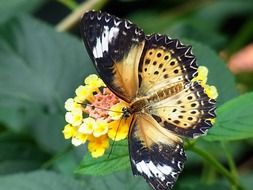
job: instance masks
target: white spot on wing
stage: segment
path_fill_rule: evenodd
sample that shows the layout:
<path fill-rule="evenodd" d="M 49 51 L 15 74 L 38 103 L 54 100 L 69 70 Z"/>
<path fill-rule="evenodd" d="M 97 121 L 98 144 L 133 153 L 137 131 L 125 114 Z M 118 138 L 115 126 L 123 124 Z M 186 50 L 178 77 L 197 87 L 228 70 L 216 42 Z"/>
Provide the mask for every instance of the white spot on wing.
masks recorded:
<path fill-rule="evenodd" d="M 103 57 L 103 52 L 108 52 L 109 48 L 109 43 L 111 43 L 113 38 L 115 38 L 117 37 L 119 32 L 119 28 L 116 27 L 112 27 L 109 31 L 109 27 L 108 26 L 104 26 L 104 29 L 101 36 L 99 36 L 96 40 L 96 45 L 93 49 L 93 54 L 95 58 L 99 58 Z"/>
<path fill-rule="evenodd" d="M 106 51 L 107 52 L 108 52 L 109 40 L 108 42 L 109 31 L 109 27 L 108 26 L 104 26 L 104 30 L 102 34 L 102 52 Z"/>
<path fill-rule="evenodd" d="M 119 30 L 119 28 L 117 27 L 113 27 L 110 29 L 109 36 L 109 42 L 112 42 L 113 37 L 114 39 L 118 36 Z"/>
<path fill-rule="evenodd" d="M 146 163 L 145 161 L 140 161 L 142 162 L 138 162 L 136 165 L 137 170 L 141 173 L 144 173 L 148 178 L 152 177 L 156 177 L 160 179 L 162 181 L 164 181 L 167 175 L 171 175 L 169 174 L 173 173 L 173 168 L 167 165 L 157 165 L 156 167 L 152 161 L 150 161 Z"/>
<path fill-rule="evenodd" d="M 163 165 L 162 167 L 162 165 L 158 165 L 157 167 L 163 174 L 167 175 L 171 174 L 171 173 L 173 170 L 173 168 L 167 165 Z"/>
<path fill-rule="evenodd" d="M 93 54 L 95 58 L 99 58 L 102 57 L 103 54 L 102 49 L 102 45 L 101 40 L 102 39 L 98 38 L 96 40 L 96 45 L 93 49 Z"/>
<path fill-rule="evenodd" d="M 146 163 L 144 163 L 146 162 L 142 160 L 142 161 L 136 164 L 137 170 L 141 173 L 145 173 L 149 178 L 152 177 L 153 177 L 153 176 L 150 171 L 150 169 Z"/>

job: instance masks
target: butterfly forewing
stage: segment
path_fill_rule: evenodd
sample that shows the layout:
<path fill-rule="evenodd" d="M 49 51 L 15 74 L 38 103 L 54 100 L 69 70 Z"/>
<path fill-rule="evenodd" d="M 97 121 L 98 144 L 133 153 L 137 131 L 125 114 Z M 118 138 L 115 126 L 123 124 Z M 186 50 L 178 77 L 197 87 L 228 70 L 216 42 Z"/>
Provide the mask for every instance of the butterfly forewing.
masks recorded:
<path fill-rule="evenodd" d="M 133 122 L 129 136 L 129 146 L 130 158 L 132 169 L 134 175 L 139 175 L 143 176 L 153 189 L 158 190 L 167 190 L 172 188 L 178 176 L 182 170 L 186 159 L 181 139 L 174 134 L 159 125 L 150 115 L 144 114 L 137 114 Z"/>
<path fill-rule="evenodd" d="M 109 88 L 119 97 L 129 102 L 136 96 L 137 90 L 139 84 L 138 79 L 138 67 L 140 58 L 144 45 L 144 33 L 137 27 L 129 21 L 101 12 L 89 11 L 82 17 L 81 24 L 81 32 L 85 44 L 89 54 L 92 59 L 99 74 Z"/>
<path fill-rule="evenodd" d="M 178 40 L 172 39 L 164 35 L 153 34 L 146 37 L 145 45 L 140 62 L 139 67 L 140 88 L 138 94 L 141 96 L 145 95 L 149 95 L 161 89 L 176 85 L 178 82 L 183 84 L 189 82 L 197 72 L 197 68 L 196 61 L 195 57 L 191 53 L 191 47 L 182 45 Z"/>

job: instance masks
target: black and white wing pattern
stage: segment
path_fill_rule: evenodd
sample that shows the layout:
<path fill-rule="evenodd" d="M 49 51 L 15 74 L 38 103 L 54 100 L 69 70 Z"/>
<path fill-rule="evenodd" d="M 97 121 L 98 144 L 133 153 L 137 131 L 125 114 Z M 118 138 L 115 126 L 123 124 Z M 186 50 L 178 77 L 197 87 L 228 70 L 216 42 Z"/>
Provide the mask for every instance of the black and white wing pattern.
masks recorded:
<path fill-rule="evenodd" d="M 153 189 L 158 190 L 165 190 L 172 189 L 179 175 L 183 169 L 186 158 L 183 147 L 183 143 L 181 139 L 176 135 L 167 130 L 159 125 L 150 115 L 144 113 L 136 115 L 136 116 L 132 125 L 131 130 L 129 136 L 129 145 L 130 159 L 132 170 L 134 175 L 139 175 L 143 176 Z"/>
<path fill-rule="evenodd" d="M 108 87 L 119 97 L 129 103 L 135 97 L 139 86 L 138 77 L 138 67 L 141 54 L 145 43 L 144 39 L 145 37 L 143 31 L 129 21 L 102 12 L 90 11 L 85 13 L 81 21 L 81 33 L 87 50 L 100 76 Z"/>

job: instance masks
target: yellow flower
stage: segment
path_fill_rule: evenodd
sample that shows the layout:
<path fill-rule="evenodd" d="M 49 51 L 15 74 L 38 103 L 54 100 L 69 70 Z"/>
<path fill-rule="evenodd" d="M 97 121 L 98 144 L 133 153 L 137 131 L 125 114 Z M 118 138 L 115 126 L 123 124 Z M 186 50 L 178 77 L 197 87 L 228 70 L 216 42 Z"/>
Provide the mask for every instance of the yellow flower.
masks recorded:
<path fill-rule="evenodd" d="M 94 119 L 90 117 L 83 119 L 83 122 L 80 127 L 78 131 L 81 133 L 86 134 L 92 134 L 93 132 L 94 127 L 96 124 Z"/>
<path fill-rule="evenodd" d="M 192 79 L 192 82 L 197 81 L 199 81 L 201 85 L 202 86 L 206 84 L 207 80 L 208 71 L 207 67 L 203 66 L 199 66 L 197 72 L 198 70 L 198 75 Z"/>
<path fill-rule="evenodd" d="M 85 78 L 84 83 L 90 87 L 92 89 L 97 89 L 103 86 L 105 86 L 104 82 L 95 74 L 93 74 L 89 75 L 89 76 Z"/>
<path fill-rule="evenodd" d="M 99 137 L 106 134 L 108 131 L 108 123 L 106 121 L 102 120 L 97 120 L 96 123 L 96 125 L 94 125 L 94 129 L 93 133 L 94 137 Z"/>
<path fill-rule="evenodd" d="M 71 112 L 67 112 L 65 115 L 65 120 L 70 124 L 74 126 L 79 126 L 82 122 L 83 118 L 82 114 L 82 110 L 81 109 L 77 109 Z"/>
<path fill-rule="evenodd" d="M 215 123 L 215 118 L 211 118 L 209 119 L 205 119 L 209 121 L 210 121 L 212 125 Z"/>
<path fill-rule="evenodd" d="M 200 85 L 204 88 L 204 92 L 208 95 L 208 97 L 212 99 L 216 99 L 218 97 L 218 93 L 216 88 L 215 86 L 211 86 L 206 84 L 207 80 L 208 70 L 205 66 L 199 66 L 198 69 L 198 75 L 192 79 L 192 82 L 196 81 L 200 83 Z"/>
<path fill-rule="evenodd" d="M 117 141 L 125 139 L 127 137 L 130 125 L 132 118 L 133 117 L 128 117 L 130 118 L 114 121 L 110 122 L 109 125 L 109 129 L 108 134 L 109 138 L 115 141 Z"/>
<path fill-rule="evenodd" d="M 208 97 L 212 99 L 216 99 L 218 96 L 218 92 L 215 86 L 205 85 L 204 87 L 204 91 L 208 96 Z"/>
<path fill-rule="evenodd" d="M 76 94 L 75 101 L 79 102 L 83 102 L 83 101 L 87 100 L 91 102 L 92 102 L 94 98 L 93 95 L 93 91 L 88 85 L 82 86 L 84 85 L 80 85 L 75 91 Z"/>
<path fill-rule="evenodd" d="M 82 108 L 80 107 L 82 106 L 75 101 L 74 100 L 73 98 L 70 98 L 66 100 L 65 105 L 65 109 L 68 111 L 72 111 L 78 109 Z"/>
<path fill-rule="evenodd" d="M 68 123 L 63 130 L 64 138 L 69 139 L 71 138 L 72 143 L 74 146 L 78 146 L 87 142 L 88 139 L 88 149 L 93 158 L 101 157 L 109 146 L 109 138 L 113 140 L 119 140 L 123 139 L 127 137 L 130 123 L 131 120 L 122 118 L 123 113 L 122 110 L 128 104 L 121 100 L 115 95 L 107 88 L 102 80 L 96 75 L 89 75 L 84 81 L 84 85 L 80 85 L 75 91 L 76 97 L 67 99 L 65 103 L 65 108 L 67 111 L 65 115 L 65 119 Z"/>
<path fill-rule="evenodd" d="M 102 156 L 107 148 L 109 147 L 109 140 L 107 136 L 106 135 L 102 135 L 104 136 L 101 136 L 97 138 L 90 136 L 89 140 L 90 140 L 89 144 L 88 145 L 88 149 L 91 153 L 92 157 L 96 158 Z"/>
<path fill-rule="evenodd" d="M 65 126 L 63 131 L 62 131 L 64 135 L 64 138 L 67 139 L 68 139 L 76 135 L 77 134 L 77 130 L 76 127 L 71 126 L 73 125 L 68 124 L 66 125 Z"/>
<path fill-rule="evenodd" d="M 111 107 L 109 113 L 108 113 L 112 120 L 119 120 L 122 116 L 123 114 L 122 109 L 128 105 L 124 102 L 122 101 L 112 106 Z"/>
<path fill-rule="evenodd" d="M 72 143 L 74 146 L 78 146 L 85 143 L 88 138 L 88 135 L 79 133 L 78 132 L 76 136 L 72 138 Z"/>

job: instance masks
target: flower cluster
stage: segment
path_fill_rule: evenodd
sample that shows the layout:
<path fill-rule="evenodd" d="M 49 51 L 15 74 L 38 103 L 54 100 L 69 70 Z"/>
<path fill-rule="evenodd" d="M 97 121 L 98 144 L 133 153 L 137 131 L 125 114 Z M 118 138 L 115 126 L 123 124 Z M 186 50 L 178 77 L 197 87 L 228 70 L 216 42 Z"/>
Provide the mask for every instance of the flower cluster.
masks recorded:
<path fill-rule="evenodd" d="M 91 153 L 92 157 L 96 158 L 102 156 L 105 152 L 105 151 L 109 146 L 109 139 L 116 141 L 124 139 L 127 137 L 130 124 L 131 118 L 126 119 L 122 119 L 122 108 L 127 106 L 127 103 L 121 100 L 117 97 L 108 89 L 100 78 L 99 79 L 97 75 L 93 74 L 87 77 L 84 81 L 84 85 L 78 87 L 75 92 L 76 96 L 73 98 L 69 98 L 65 103 L 65 108 L 67 111 L 65 117 L 65 119 L 68 123 L 64 128 L 63 132 L 65 139 L 72 139 L 72 145 L 78 146 L 87 142 L 88 142 L 88 149 Z"/>
<path fill-rule="evenodd" d="M 203 88 L 204 88 L 204 92 L 206 93 L 208 97 L 212 99 L 216 99 L 218 96 L 218 92 L 215 86 L 210 85 L 206 84 L 207 80 L 208 73 L 208 69 L 204 66 L 199 66 L 198 69 L 198 75 L 192 79 L 192 82 L 197 81 L 198 81 Z M 209 120 L 213 125 L 215 122 L 215 118 L 208 118 L 210 119 L 206 119 Z"/>
<path fill-rule="evenodd" d="M 208 73 L 208 69 L 204 66 L 199 66 L 198 69 L 198 75 L 192 79 L 192 82 L 197 81 L 199 82 L 202 87 L 203 87 L 205 92 L 208 96 L 208 97 L 212 99 L 216 99 L 218 97 L 218 93 L 216 88 L 217 87 L 206 84 L 207 80 Z"/>

